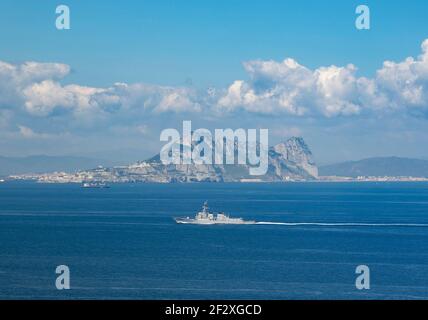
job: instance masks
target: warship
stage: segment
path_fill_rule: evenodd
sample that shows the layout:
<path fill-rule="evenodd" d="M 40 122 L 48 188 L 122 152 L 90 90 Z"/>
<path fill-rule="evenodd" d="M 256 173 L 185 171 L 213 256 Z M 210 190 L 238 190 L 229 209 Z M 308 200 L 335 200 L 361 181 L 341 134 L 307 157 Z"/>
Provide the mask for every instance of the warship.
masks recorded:
<path fill-rule="evenodd" d="M 255 221 L 246 221 L 241 218 L 232 218 L 224 213 L 223 212 L 215 213 L 209 211 L 208 204 L 206 201 L 203 206 L 201 211 L 196 214 L 194 218 L 186 217 L 182 217 L 174 218 L 175 222 L 181 224 L 199 224 L 203 225 L 224 224 L 255 224 Z"/>

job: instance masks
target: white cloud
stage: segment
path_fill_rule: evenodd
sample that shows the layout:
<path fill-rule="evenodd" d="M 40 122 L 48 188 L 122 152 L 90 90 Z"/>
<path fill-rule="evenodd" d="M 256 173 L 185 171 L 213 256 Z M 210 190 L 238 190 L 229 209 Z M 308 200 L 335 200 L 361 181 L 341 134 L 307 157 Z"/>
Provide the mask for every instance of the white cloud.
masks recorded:
<path fill-rule="evenodd" d="M 22 64 L 15 65 L 0 61 L 0 108 L 9 108 L 21 105 L 25 102 L 25 100 L 22 94 L 26 87 L 38 82 L 48 79 L 56 80 L 64 78 L 70 71 L 70 67 L 64 64 L 54 63 L 48 63 L 26 62 Z"/>
<path fill-rule="evenodd" d="M 90 111 L 97 108 L 98 104 L 96 100 L 93 99 L 94 95 L 104 92 L 106 90 L 96 88 L 86 87 L 75 85 L 62 86 L 57 82 L 50 80 L 46 80 L 41 82 L 32 84 L 22 91 L 25 99 L 25 106 L 28 112 L 35 115 L 48 115 L 56 108 L 63 107 L 61 108 L 75 109 L 75 111 L 80 112 Z"/>
<path fill-rule="evenodd" d="M 115 111 L 122 109 L 137 108 L 142 112 L 151 110 L 155 113 L 172 112 L 200 112 L 202 107 L 199 101 L 202 97 L 193 89 L 182 87 L 175 87 L 159 86 L 139 83 L 133 84 L 117 83 L 110 87 L 104 88 L 89 87 L 76 84 L 63 86 L 59 81 L 69 74 L 71 68 L 65 64 L 28 62 L 19 65 L 15 65 L 0 61 L 0 108 L 24 108 L 29 114 L 39 116 L 48 116 L 58 109 L 66 109 L 78 116 Z"/>
<path fill-rule="evenodd" d="M 352 64 L 345 67 L 322 67 L 314 71 L 309 70 L 292 59 L 286 59 L 282 62 L 268 61 L 251 61 L 243 64 L 250 77 L 250 82 L 236 81 L 228 88 L 226 95 L 219 100 L 219 107 L 229 111 L 238 108 L 242 108 L 248 111 L 263 113 L 285 113 L 299 116 L 308 115 L 316 111 L 326 116 L 332 116 L 342 114 L 353 114 L 359 112 L 359 107 L 349 99 L 353 96 L 356 87 L 355 68 Z"/>
<path fill-rule="evenodd" d="M 249 80 L 235 80 L 228 88 L 215 90 L 199 91 L 191 87 L 182 87 L 162 86 L 139 83 L 134 84 L 116 83 L 109 87 L 100 88 L 84 86 L 78 84 L 64 85 L 60 81 L 69 74 L 71 68 L 66 64 L 27 62 L 20 64 L 12 64 L 0 61 L 0 109 L 16 109 L 31 115 L 46 117 L 53 114 L 61 114 L 62 110 L 78 119 L 107 118 L 112 114 L 118 115 L 116 119 L 142 116 L 148 113 L 154 114 L 169 113 L 201 113 L 215 115 L 243 110 L 249 113 L 319 117 L 352 116 L 367 112 L 393 112 L 428 113 L 428 39 L 422 43 L 422 54 L 416 58 L 408 58 L 400 62 L 385 61 L 382 68 L 378 70 L 373 78 L 360 77 L 356 74 L 357 68 L 351 64 L 342 67 L 336 66 L 325 66 L 312 70 L 289 58 L 279 62 L 271 60 L 266 61 L 260 60 L 248 61 L 243 64 Z"/>
<path fill-rule="evenodd" d="M 422 54 L 416 59 L 409 57 L 403 61 L 398 63 L 390 61 L 385 61 L 382 69 L 378 70 L 374 80 L 377 90 L 383 93 L 387 104 L 393 108 L 400 108 L 407 107 L 415 109 L 426 109 L 428 106 L 428 39 L 422 43 Z"/>
<path fill-rule="evenodd" d="M 67 64 L 53 63 L 46 63 L 30 62 L 26 62 L 22 64 L 15 65 L 0 61 L 0 78 L 2 82 L 7 80 L 12 83 L 20 86 L 24 86 L 27 84 L 44 80 L 45 79 L 53 79 L 58 80 L 63 78 L 70 73 L 70 68 Z"/>
<path fill-rule="evenodd" d="M 359 114 L 365 111 L 392 110 L 403 109 L 410 111 L 418 110 L 426 113 L 428 108 L 428 39 L 422 43 L 422 54 L 416 59 L 410 57 L 401 62 L 386 61 L 373 79 L 356 76 L 356 67 L 351 64 L 344 67 L 331 66 L 319 68 L 313 71 L 299 64 L 294 59 L 286 59 L 281 62 L 256 60 L 244 63 L 244 67 L 250 77 L 249 81 L 236 80 L 227 90 L 225 94 L 220 99 L 217 107 L 224 111 L 231 111 L 241 109 L 252 112 L 275 114 L 284 113 L 299 116 L 319 114 L 328 117 L 343 115 L 347 116 Z"/>

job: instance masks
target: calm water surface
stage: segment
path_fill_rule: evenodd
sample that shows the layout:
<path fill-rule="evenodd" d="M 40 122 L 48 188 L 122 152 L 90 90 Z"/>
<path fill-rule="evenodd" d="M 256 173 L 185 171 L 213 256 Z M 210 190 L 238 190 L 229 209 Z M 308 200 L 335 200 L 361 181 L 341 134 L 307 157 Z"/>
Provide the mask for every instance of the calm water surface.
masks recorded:
<path fill-rule="evenodd" d="M 18 182 L 0 183 L 0 299 L 24 298 L 29 299 L 209 299 L 399 299 L 428 299 L 428 183 L 305 183 L 271 184 L 135 184 L 114 185 L 109 189 L 84 189 L 77 185 L 52 185 Z M 216 210 L 247 219 L 270 222 L 315 223 L 311 225 L 266 225 L 204 226 L 175 224 L 172 217 L 193 215 L 205 200 Z M 62 264 L 70 266 L 72 290 L 58 291 L 55 287 L 55 267 Z M 355 267 L 361 264 L 369 265 L 371 272 L 371 290 L 360 291 L 355 288 Z M 353 225 L 358 223 L 371 224 L 363 226 Z"/>

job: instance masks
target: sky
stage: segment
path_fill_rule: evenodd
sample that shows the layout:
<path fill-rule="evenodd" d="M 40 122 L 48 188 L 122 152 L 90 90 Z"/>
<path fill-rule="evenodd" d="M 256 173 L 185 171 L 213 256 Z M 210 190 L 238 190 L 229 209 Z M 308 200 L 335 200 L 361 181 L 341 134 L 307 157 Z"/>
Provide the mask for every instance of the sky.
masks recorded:
<path fill-rule="evenodd" d="M 428 159 L 428 121 L 428 40 L 428 4 L 425 0 L 402 1 L 356 1 L 350 0 L 308 1 L 261 0 L 101 1 L 66 0 L 62 1 L 2 0 L 0 4 L 0 156 L 23 156 L 36 154 L 89 156 L 127 162 L 143 159 L 159 152 L 162 144 L 159 140 L 160 131 L 167 128 L 181 128 L 182 120 L 192 120 L 195 128 L 268 128 L 270 144 L 274 144 L 294 135 L 302 136 L 313 151 L 317 163 L 324 164 L 377 156 L 402 156 Z M 57 30 L 55 9 L 60 3 L 70 7 L 71 30 Z M 370 30 L 359 30 L 355 27 L 356 7 L 365 3 L 370 9 Z"/>

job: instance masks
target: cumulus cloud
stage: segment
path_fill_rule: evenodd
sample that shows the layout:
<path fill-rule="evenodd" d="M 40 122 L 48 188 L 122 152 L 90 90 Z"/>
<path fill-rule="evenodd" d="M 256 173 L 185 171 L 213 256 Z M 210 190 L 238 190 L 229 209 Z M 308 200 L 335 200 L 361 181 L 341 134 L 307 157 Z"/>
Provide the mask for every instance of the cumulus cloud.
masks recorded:
<path fill-rule="evenodd" d="M 150 113 L 154 115 L 165 113 L 200 113 L 216 115 L 242 110 L 249 113 L 278 114 L 292 115 L 297 117 L 312 116 L 328 117 L 357 115 L 366 112 L 407 111 L 413 114 L 427 114 L 428 108 L 428 39 L 422 43 L 422 54 L 416 58 L 410 57 L 400 62 L 385 61 L 373 78 L 369 78 L 357 76 L 357 68 L 351 64 L 344 66 L 323 66 L 313 70 L 300 64 L 296 60 L 289 58 L 282 61 L 264 60 L 247 61 L 243 65 L 249 80 L 235 80 L 228 88 L 203 91 L 190 87 L 161 86 L 141 83 L 132 84 L 118 83 L 102 88 L 83 86 L 78 84 L 64 85 L 60 81 L 70 74 L 70 66 L 58 63 L 46 63 L 28 62 L 16 65 L 0 61 L 0 109 L 18 109 L 32 116 L 46 117 L 60 112 L 82 118 L 88 118 L 93 115 L 104 117 L 119 113 L 133 115 Z"/>
<path fill-rule="evenodd" d="M 122 108 L 128 109 L 133 108 L 142 109 L 142 111 L 153 111 L 154 113 L 171 112 L 200 112 L 202 107 L 199 100 L 202 98 L 200 93 L 196 89 L 182 87 L 159 86 L 140 83 L 135 84 L 117 83 L 102 93 L 95 96 L 94 99 L 99 103 L 103 105 L 116 105 Z"/>
<path fill-rule="evenodd" d="M 410 57 L 401 62 L 385 61 L 382 68 L 376 71 L 376 76 L 372 79 L 356 76 L 357 68 L 351 64 L 344 67 L 333 66 L 323 67 L 311 70 L 301 65 L 293 59 L 286 59 L 282 62 L 257 60 L 244 63 L 244 67 L 249 76 L 249 81 L 237 80 L 227 89 L 225 95 L 220 98 L 217 108 L 226 111 L 241 109 L 252 112 L 265 113 L 284 113 L 298 116 L 311 115 L 322 115 L 328 117 L 343 115 L 347 116 L 359 114 L 365 111 L 394 110 L 401 109 L 409 111 L 418 111 L 426 113 L 428 108 L 428 39 L 422 43 L 422 54 L 416 59 Z"/>
<path fill-rule="evenodd" d="M 47 78 L 55 80 L 63 78 L 70 72 L 70 67 L 64 64 L 52 63 L 47 63 L 27 62 L 19 65 L 15 65 L 0 61 L 0 108 L 11 108 L 23 104 L 25 100 L 22 95 L 23 90 L 28 86 L 43 80 Z"/>
<path fill-rule="evenodd" d="M 281 62 L 256 60 L 244 63 L 244 67 L 250 77 L 250 82 L 236 81 L 228 88 L 226 95 L 219 100 L 218 107 L 227 110 L 242 108 L 248 111 L 263 113 L 285 113 L 300 116 L 309 115 L 316 112 L 326 116 L 357 114 L 360 110 L 360 106 L 355 101 L 355 91 L 357 87 L 357 80 L 355 76 L 356 68 L 352 65 L 341 67 L 332 66 L 328 67 L 322 67 L 313 71 L 301 65 L 293 59 L 286 59 Z"/>
<path fill-rule="evenodd" d="M 98 106 L 97 101 L 93 99 L 93 95 L 106 91 L 102 89 L 72 85 L 62 86 L 57 82 L 50 80 L 46 80 L 41 82 L 32 84 L 22 91 L 25 99 L 25 106 L 28 112 L 35 115 L 42 115 L 42 116 L 50 114 L 55 108 L 60 108 L 75 109 L 76 112 L 83 111 L 90 111 Z"/>
<path fill-rule="evenodd" d="M 404 107 L 408 107 L 414 110 L 422 110 L 428 108 L 428 39 L 422 43 L 422 54 L 416 59 L 410 57 L 401 62 L 385 61 L 382 69 L 378 70 L 373 84 L 375 92 L 381 95 L 381 101 L 386 102 L 388 106 L 395 109 Z M 368 97 L 376 97 L 376 94 L 372 94 Z"/>
<path fill-rule="evenodd" d="M 51 79 L 58 80 L 63 78 L 70 73 L 70 68 L 68 65 L 59 63 L 48 63 L 28 62 L 22 63 L 24 64 L 15 65 L 0 61 L 0 78 L 2 82 L 8 81 L 13 84 L 17 85 L 21 87 L 27 84 L 44 80 L 45 79 Z"/>
<path fill-rule="evenodd" d="M 48 116 L 58 110 L 67 110 L 75 115 L 105 113 L 110 113 L 122 109 L 136 108 L 142 111 L 151 111 L 155 113 L 174 112 L 201 112 L 200 94 L 193 89 L 182 87 L 159 86 L 147 84 L 134 84 L 116 83 L 110 87 L 102 88 L 83 86 L 76 84 L 62 85 L 60 81 L 69 74 L 71 69 L 68 65 L 55 63 L 48 63 L 26 62 L 22 64 L 15 65 L 0 61 L 0 108 L 22 108 L 28 113 L 35 116 Z"/>

